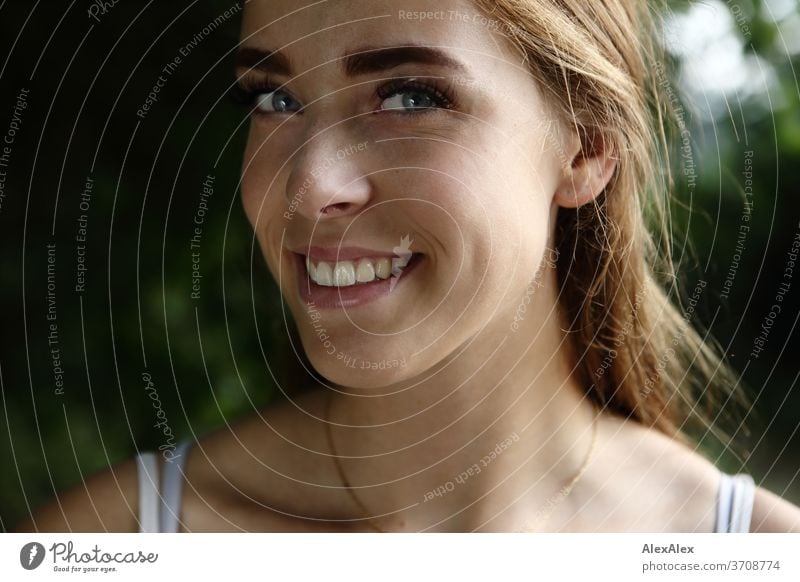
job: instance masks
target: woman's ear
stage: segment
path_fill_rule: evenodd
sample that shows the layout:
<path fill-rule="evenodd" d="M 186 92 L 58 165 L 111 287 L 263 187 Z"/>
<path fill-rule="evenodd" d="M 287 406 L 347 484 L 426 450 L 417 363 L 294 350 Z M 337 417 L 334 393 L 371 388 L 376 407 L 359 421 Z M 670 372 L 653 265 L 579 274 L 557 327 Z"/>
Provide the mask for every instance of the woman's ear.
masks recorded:
<path fill-rule="evenodd" d="M 577 208 L 595 199 L 604 189 L 611 179 L 616 168 L 617 161 L 610 143 L 602 134 L 595 133 L 588 135 L 582 140 L 575 135 L 572 145 L 572 157 L 568 167 L 563 172 L 554 196 L 554 203 L 565 208 Z"/>

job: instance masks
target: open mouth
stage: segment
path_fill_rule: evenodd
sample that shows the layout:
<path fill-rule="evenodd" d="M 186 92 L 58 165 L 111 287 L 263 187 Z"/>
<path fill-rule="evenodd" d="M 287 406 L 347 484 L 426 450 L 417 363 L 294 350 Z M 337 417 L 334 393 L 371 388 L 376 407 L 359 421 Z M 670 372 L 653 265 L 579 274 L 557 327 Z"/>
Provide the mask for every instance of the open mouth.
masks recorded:
<path fill-rule="evenodd" d="M 424 259 L 423 253 L 413 253 L 406 257 L 363 257 L 355 260 L 333 261 L 321 261 L 311 259 L 305 255 L 293 252 L 298 278 L 300 295 L 307 304 L 323 308 L 344 307 L 353 307 L 367 303 L 395 292 L 398 285 L 408 277 Z"/>

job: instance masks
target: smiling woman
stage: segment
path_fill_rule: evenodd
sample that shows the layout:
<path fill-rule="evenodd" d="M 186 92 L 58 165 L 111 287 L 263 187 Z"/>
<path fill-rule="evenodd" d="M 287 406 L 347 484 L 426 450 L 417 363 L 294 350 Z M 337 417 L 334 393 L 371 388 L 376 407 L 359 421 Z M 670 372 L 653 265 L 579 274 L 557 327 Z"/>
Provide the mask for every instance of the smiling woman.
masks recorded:
<path fill-rule="evenodd" d="M 717 427 L 700 412 L 735 396 L 736 379 L 666 293 L 673 280 L 664 201 L 669 190 L 666 121 L 670 113 L 654 24 L 644 2 L 442 0 L 431 13 L 422 0 L 330 2 L 251 0 L 246 7 L 236 64 L 237 96 L 252 117 L 241 180 L 242 203 L 259 248 L 290 312 L 304 356 L 317 375 L 306 391 L 193 443 L 184 442 L 162 467 L 147 453 L 101 476 L 37 516 L 38 528 L 192 531 L 460 531 L 659 532 L 800 531 L 800 510 L 741 475 L 727 476 L 700 454 L 688 435 L 690 425 L 717 434 Z M 124 499 L 99 495 L 113 486 L 118 478 Z"/>

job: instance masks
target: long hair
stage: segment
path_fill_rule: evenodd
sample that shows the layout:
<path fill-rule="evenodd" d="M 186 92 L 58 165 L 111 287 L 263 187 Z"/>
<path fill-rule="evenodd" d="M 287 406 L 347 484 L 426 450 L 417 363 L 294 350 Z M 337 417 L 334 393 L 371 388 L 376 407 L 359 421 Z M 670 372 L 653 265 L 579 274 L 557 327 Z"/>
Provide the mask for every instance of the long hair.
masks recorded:
<path fill-rule="evenodd" d="M 528 67 L 563 120 L 578 131 L 584 150 L 595 148 L 598 142 L 617 159 L 615 174 L 597 199 L 576 209 L 559 208 L 555 234 L 558 254 L 559 305 L 565 315 L 576 372 L 588 395 L 605 408 L 687 442 L 691 428 L 714 432 L 723 442 L 726 438 L 712 421 L 724 402 L 743 404 L 735 373 L 726 365 L 714 340 L 702 338 L 692 315 L 706 288 L 701 279 L 684 309 L 672 258 L 669 207 L 674 185 L 669 158 L 673 135 L 686 134 L 678 125 L 676 96 L 669 82 L 669 70 L 658 32 L 657 8 L 642 0 L 475 0 L 495 30 L 501 31 L 523 53 Z"/>

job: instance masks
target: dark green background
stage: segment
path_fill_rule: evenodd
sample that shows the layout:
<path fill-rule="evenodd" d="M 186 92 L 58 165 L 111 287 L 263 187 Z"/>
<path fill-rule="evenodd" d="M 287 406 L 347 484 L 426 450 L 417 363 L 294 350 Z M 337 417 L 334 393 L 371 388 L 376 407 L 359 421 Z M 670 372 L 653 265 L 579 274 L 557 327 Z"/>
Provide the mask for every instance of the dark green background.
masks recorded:
<path fill-rule="evenodd" d="M 251 245 L 252 237 L 238 200 L 239 167 L 246 134 L 245 112 L 233 104 L 226 91 L 233 81 L 231 55 L 238 39 L 238 15 L 203 39 L 168 79 L 152 111 L 141 121 L 136 114 L 167 63 L 207 25 L 235 3 L 211 2 L 120 2 L 96 22 L 87 17 L 88 2 L 35 3 L 16 0 L 0 8 L 0 57 L 5 63 L 0 80 L 0 138 L 5 134 L 19 89 L 29 88 L 29 105 L 13 147 L 0 219 L 0 405 L 0 529 L 9 530 L 28 510 L 87 475 L 145 449 L 154 449 L 165 443 L 141 374 L 150 373 L 169 424 L 177 439 L 201 435 L 271 401 L 280 386 L 293 384 L 292 351 L 287 345 L 278 292 Z M 755 361 L 748 355 L 775 295 L 789 247 L 800 223 L 800 94 L 792 67 L 799 64 L 775 48 L 776 25 L 764 19 L 758 3 L 742 2 L 753 34 L 747 47 L 775 66 L 781 86 L 781 107 L 768 110 L 747 100 L 732 104 L 732 116 L 710 125 L 689 117 L 700 171 L 694 195 L 678 180 L 675 237 L 685 287 L 691 291 L 697 278 L 710 282 L 697 313 L 729 355 L 730 363 L 744 373 L 745 389 L 756 404 L 746 417 L 749 432 L 738 455 L 748 461 L 743 469 L 734 454 L 723 454 L 719 466 L 730 471 L 747 470 L 767 487 L 799 503 L 800 407 L 797 319 L 800 309 L 800 270 L 769 336 L 767 350 Z M 744 150 L 753 150 L 755 195 L 752 226 L 729 299 L 720 301 L 719 294 L 733 256 L 742 209 L 741 176 Z M 47 341 L 47 243 L 57 244 L 56 306 L 66 390 L 56 396 Z M 203 181 L 210 173 L 216 180 L 203 232 L 201 300 L 191 300 L 191 232 Z M 88 224 L 86 291 L 74 292 L 78 205 L 87 175 L 95 179 Z M 687 231 L 693 255 L 685 252 Z"/>

